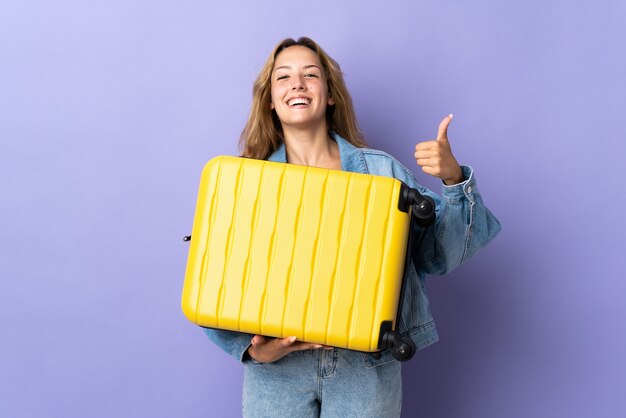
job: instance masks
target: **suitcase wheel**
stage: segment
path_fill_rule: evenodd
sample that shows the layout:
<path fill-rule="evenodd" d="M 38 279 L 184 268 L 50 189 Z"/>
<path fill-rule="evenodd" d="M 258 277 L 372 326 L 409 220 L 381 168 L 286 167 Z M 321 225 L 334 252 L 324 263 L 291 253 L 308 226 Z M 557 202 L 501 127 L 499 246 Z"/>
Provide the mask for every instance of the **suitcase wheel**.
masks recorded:
<path fill-rule="evenodd" d="M 382 341 L 382 346 L 385 348 L 391 348 L 394 359 L 403 362 L 410 360 L 414 355 L 416 351 L 416 347 L 413 341 L 407 336 L 401 337 L 399 334 L 392 330 L 387 330 L 383 332 Z"/>
<path fill-rule="evenodd" d="M 403 337 L 400 344 L 393 347 L 392 352 L 393 357 L 397 360 L 403 362 L 410 360 L 414 355 L 416 351 L 416 347 L 414 343 L 411 339 L 407 337 Z"/>

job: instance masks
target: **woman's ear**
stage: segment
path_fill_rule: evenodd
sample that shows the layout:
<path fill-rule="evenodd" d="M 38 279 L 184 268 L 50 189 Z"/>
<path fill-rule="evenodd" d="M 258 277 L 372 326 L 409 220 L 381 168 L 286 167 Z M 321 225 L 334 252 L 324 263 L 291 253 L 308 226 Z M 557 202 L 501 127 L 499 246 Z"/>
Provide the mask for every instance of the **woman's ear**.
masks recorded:
<path fill-rule="evenodd" d="M 335 103 L 334 98 L 333 100 L 332 95 L 330 91 L 330 89 L 328 92 L 328 96 L 327 105 L 334 105 Z"/>

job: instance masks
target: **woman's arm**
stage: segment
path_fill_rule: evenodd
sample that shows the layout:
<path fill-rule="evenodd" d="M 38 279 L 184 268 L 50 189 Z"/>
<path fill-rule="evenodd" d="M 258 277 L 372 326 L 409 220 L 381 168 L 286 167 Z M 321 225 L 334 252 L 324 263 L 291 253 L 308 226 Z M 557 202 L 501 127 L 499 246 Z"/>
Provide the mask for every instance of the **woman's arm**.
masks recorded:
<path fill-rule="evenodd" d="M 211 328 L 204 328 L 203 330 L 209 339 L 228 354 L 232 356 L 236 359 L 242 362 L 245 360 L 245 354 L 251 344 L 252 335 L 233 331 L 213 329 Z"/>
<path fill-rule="evenodd" d="M 452 118 L 452 114 L 441 120 L 436 139 L 418 143 L 415 148 L 415 160 L 425 173 L 440 178 L 444 183 L 441 197 L 417 184 L 413 175 L 400 164 L 400 169 L 394 168 L 394 176 L 404 181 L 411 187 L 417 188 L 422 194 L 430 196 L 436 202 L 436 220 L 434 225 L 429 228 L 415 260 L 416 267 L 430 274 L 446 274 L 472 256 L 498 234 L 501 228 L 499 221 L 485 206 L 477 187 L 472 168 L 467 166 L 460 167 L 452 152 L 448 138 L 447 130 Z"/>
<path fill-rule="evenodd" d="M 417 188 L 424 194 L 429 196 L 435 200 L 437 216 L 435 224 L 430 227 L 417 254 L 416 267 L 430 274 L 446 274 L 474 255 L 478 250 L 482 248 L 497 235 L 501 228 L 499 221 L 486 207 L 478 190 L 472 167 L 461 166 L 464 179 L 461 183 L 450 186 L 443 186 L 441 197 L 426 189 Z"/>

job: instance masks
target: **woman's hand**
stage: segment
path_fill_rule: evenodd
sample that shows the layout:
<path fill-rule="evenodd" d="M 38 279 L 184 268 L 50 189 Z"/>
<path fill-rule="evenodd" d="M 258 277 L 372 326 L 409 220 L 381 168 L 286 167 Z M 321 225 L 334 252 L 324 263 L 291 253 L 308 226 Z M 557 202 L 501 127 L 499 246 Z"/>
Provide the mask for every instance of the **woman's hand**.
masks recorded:
<path fill-rule="evenodd" d="M 276 361 L 293 351 L 323 348 L 329 349 L 329 347 L 318 344 L 302 342 L 297 342 L 295 336 L 284 338 L 267 338 L 256 334 L 251 341 L 251 346 L 248 350 L 249 355 L 256 361 L 262 363 L 267 363 Z"/>
<path fill-rule="evenodd" d="M 462 171 L 451 150 L 447 135 L 447 130 L 453 116 L 452 113 L 443 119 L 440 124 L 438 130 L 437 139 L 419 143 L 415 146 L 415 158 L 417 163 L 422 169 L 426 173 L 442 179 L 445 184 L 449 185 L 461 183 L 464 179 Z"/>

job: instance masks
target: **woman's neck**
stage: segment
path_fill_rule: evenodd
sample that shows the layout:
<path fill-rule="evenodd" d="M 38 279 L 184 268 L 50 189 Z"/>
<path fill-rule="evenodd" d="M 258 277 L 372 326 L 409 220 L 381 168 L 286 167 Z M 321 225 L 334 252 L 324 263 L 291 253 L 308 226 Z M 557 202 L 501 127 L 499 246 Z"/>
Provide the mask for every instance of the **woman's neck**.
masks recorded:
<path fill-rule="evenodd" d="M 329 138 L 326 126 L 325 125 L 317 129 L 307 130 L 284 129 L 283 132 L 288 162 L 293 164 L 334 169 L 341 169 L 341 161 L 337 143 Z"/>

